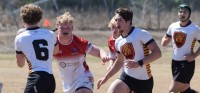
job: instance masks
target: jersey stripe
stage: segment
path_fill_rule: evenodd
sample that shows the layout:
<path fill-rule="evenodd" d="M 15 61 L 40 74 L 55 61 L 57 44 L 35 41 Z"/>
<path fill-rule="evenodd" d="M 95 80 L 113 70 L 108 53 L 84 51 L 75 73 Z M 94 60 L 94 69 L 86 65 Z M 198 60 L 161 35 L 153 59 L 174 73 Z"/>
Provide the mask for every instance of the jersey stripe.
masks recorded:
<path fill-rule="evenodd" d="M 27 59 L 27 56 L 26 58 L 29 70 L 29 74 L 30 73 L 34 72 L 32 70 L 32 66 L 31 62 Z"/>
<path fill-rule="evenodd" d="M 150 79 L 151 76 L 152 77 L 150 66 L 150 64 L 145 65 L 146 67 L 147 73 Z M 147 45 L 143 45 L 144 55 L 144 56 L 148 56 L 149 54 L 149 49 L 145 46 Z"/>
<path fill-rule="evenodd" d="M 194 39 L 191 46 L 191 53 L 194 53 L 194 50 L 193 52 L 196 40 Z"/>

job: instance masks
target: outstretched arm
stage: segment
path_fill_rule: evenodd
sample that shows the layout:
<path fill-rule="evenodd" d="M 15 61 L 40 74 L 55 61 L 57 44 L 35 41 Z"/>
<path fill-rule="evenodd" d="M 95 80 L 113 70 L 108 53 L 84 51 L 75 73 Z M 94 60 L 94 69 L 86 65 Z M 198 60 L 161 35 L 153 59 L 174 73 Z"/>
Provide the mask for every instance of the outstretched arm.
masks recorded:
<path fill-rule="evenodd" d="M 118 72 L 123 65 L 123 60 L 124 58 L 122 54 L 118 54 L 116 61 L 115 61 L 113 66 L 112 67 L 106 74 L 106 75 L 99 80 L 98 79 L 97 85 L 97 89 L 99 89 L 100 88 L 102 84 L 106 83 L 108 79 Z"/>
<path fill-rule="evenodd" d="M 93 56 L 98 57 L 102 59 L 101 62 L 102 60 L 102 64 L 105 64 L 106 61 L 109 61 L 109 58 L 106 52 L 102 49 L 98 47 L 93 45 L 91 49 L 88 53 Z"/>

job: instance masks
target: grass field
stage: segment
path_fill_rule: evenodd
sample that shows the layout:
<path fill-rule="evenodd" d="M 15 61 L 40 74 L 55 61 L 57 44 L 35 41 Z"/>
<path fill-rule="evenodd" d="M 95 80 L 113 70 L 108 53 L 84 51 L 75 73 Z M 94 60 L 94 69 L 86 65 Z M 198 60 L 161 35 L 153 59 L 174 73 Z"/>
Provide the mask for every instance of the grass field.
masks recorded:
<path fill-rule="evenodd" d="M 0 53 L 0 80 L 3 84 L 3 88 L 2 93 L 23 93 L 24 88 L 26 83 L 26 79 L 28 74 L 28 69 L 27 64 L 22 68 L 18 68 L 14 57 L 15 57 L 14 53 Z M 151 67 L 152 73 L 154 77 L 154 86 L 153 93 L 168 93 L 168 88 L 172 79 L 171 70 L 171 66 L 170 68 L 171 62 L 171 48 L 167 47 L 168 48 L 162 48 L 161 46 L 162 53 L 162 57 L 153 63 L 152 62 Z M 87 61 L 89 66 L 94 75 L 95 80 L 94 93 L 106 93 L 107 90 L 112 81 L 116 79 L 120 74 L 120 72 L 110 79 L 109 79 L 107 83 L 100 88 L 102 89 L 97 90 L 96 87 L 96 81 L 100 78 L 105 75 L 106 71 L 107 64 L 105 65 L 101 65 L 100 60 L 100 59 L 92 57 L 88 55 Z M 196 68 L 194 76 L 191 82 L 191 87 L 199 91 L 200 91 L 200 58 L 199 56 L 196 60 Z M 56 82 L 56 89 L 55 93 L 62 93 L 62 88 L 61 81 L 59 73 L 56 62 L 54 60 L 53 62 L 53 71 L 55 76 Z M 163 34 L 163 33 L 152 32 L 159 45 L 160 43 L 160 39 Z M 102 37 L 104 38 L 99 38 L 99 40 L 107 40 L 107 39 L 109 35 L 108 33 L 105 33 L 100 36 L 97 35 L 95 36 Z M 96 35 L 92 35 L 93 37 L 88 36 L 84 36 L 86 37 L 90 40 L 92 40 L 92 38 Z M 107 44 L 102 44 L 102 46 L 100 46 L 107 50 L 109 50 L 104 46 Z M 83 33 L 78 35 L 83 36 Z M 101 42 L 99 41 L 91 41 L 94 42 Z M 99 32 L 93 32 L 96 34 Z M 89 35 L 91 34 L 86 34 Z"/>

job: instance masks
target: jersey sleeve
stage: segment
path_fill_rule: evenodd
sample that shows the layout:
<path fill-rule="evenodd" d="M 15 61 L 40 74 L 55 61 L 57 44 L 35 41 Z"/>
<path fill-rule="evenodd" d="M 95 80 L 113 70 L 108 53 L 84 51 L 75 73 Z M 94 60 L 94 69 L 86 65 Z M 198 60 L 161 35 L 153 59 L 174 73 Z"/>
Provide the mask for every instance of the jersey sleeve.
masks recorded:
<path fill-rule="evenodd" d="M 115 38 L 114 40 L 112 36 L 110 36 L 110 38 L 108 40 L 108 47 L 111 53 L 112 52 L 116 52 L 115 43 Z"/>
<path fill-rule="evenodd" d="M 117 40 L 116 38 L 115 45 L 115 46 L 117 53 L 121 54 L 120 53 L 120 49 L 118 49 L 118 45 L 121 38 L 120 36 Z"/>
<path fill-rule="evenodd" d="M 171 24 L 168 28 L 166 35 L 166 36 L 171 37 L 172 33 L 171 35 L 171 29 L 173 24 Z"/>
<path fill-rule="evenodd" d="M 86 49 L 86 53 L 89 53 L 91 50 L 93 46 L 92 43 L 88 42 L 87 48 Z"/>
<path fill-rule="evenodd" d="M 21 46 L 21 41 L 22 43 L 21 39 L 22 41 L 21 36 L 22 35 L 17 35 L 14 42 L 15 50 L 17 54 L 21 54 L 22 53 Z"/>
<path fill-rule="evenodd" d="M 199 43 L 200 41 L 200 29 L 197 25 L 197 29 L 195 34 L 195 38 Z"/>
<path fill-rule="evenodd" d="M 54 33 L 54 32 L 50 30 L 51 33 L 53 37 L 54 41 L 54 44 L 56 47 L 57 43 L 57 37 Z"/>
<path fill-rule="evenodd" d="M 80 37 L 78 37 L 74 35 L 73 40 L 74 38 L 73 42 L 79 50 L 83 52 L 84 53 L 88 53 L 86 52 L 90 51 L 90 47 L 92 44 L 87 40 Z"/>
<path fill-rule="evenodd" d="M 147 46 L 154 41 L 153 37 L 152 36 L 149 32 L 145 30 L 141 30 L 140 39 L 143 43 L 144 44 Z"/>
<path fill-rule="evenodd" d="M 113 52 L 109 52 L 109 55 L 108 55 L 110 59 L 116 59 L 116 56 Z"/>

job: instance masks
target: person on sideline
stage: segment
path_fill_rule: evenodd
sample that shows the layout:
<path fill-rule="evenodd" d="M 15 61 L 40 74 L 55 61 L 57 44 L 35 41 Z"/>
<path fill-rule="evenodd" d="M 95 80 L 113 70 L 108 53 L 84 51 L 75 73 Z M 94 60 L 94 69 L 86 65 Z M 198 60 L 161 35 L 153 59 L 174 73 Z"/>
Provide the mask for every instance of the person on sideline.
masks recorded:
<path fill-rule="evenodd" d="M 112 32 L 112 35 L 109 37 L 108 42 L 108 46 L 110 51 L 109 55 L 110 61 L 109 59 L 109 64 L 107 68 L 107 71 L 109 71 L 113 65 L 115 61 L 117 58 L 117 52 L 115 46 L 115 41 L 120 35 L 119 31 L 116 25 L 116 21 L 115 21 L 114 17 L 113 17 L 110 22 L 108 26 Z"/>
<path fill-rule="evenodd" d="M 178 10 L 179 8 L 178 13 L 179 21 L 176 22 L 171 24 L 168 29 L 166 34 L 162 39 L 161 45 L 165 47 L 166 46 L 172 41 L 173 46 L 172 65 L 171 69 L 172 69 L 173 80 L 169 89 L 169 92 L 178 93 L 196 93 L 195 90 L 191 89 L 190 86 L 190 82 L 193 76 L 195 68 L 195 59 L 200 53 L 200 47 L 195 53 L 193 50 L 195 45 L 195 41 L 196 41 L 200 42 L 200 31 L 199 27 L 190 21 L 191 9 L 188 5 L 184 4 L 180 4 Z"/>
<path fill-rule="evenodd" d="M 99 48 L 91 43 L 87 40 L 77 36 L 73 34 L 73 18 L 70 14 L 69 12 L 65 12 L 64 14 L 58 17 L 57 18 L 57 22 L 56 22 L 58 33 L 57 37 L 59 48 L 59 53 L 54 56 L 57 61 L 58 67 L 59 68 L 62 80 L 64 93 L 93 93 L 93 77 L 86 63 L 86 54 L 89 54 L 96 57 L 101 58 L 101 59 L 103 63 L 109 60 L 109 58 L 107 54 L 103 49 Z"/>
<path fill-rule="evenodd" d="M 115 40 L 115 47 L 118 53 L 117 58 L 112 68 L 107 72 L 105 76 L 100 79 L 97 83 L 97 89 L 99 89 L 102 84 L 106 83 L 106 81 L 119 71 L 120 68 L 123 67 L 123 70 L 121 75 L 119 79 L 117 79 L 113 82 L 109 88 L 107 93 L 128 93 L 132 92 L 137 93 L 152 93 L 153 85 L 153 77 L 151 73 L 150 67 L 150 63 L 161 57 L 161 53 L 160 49 L 157 44 L 153 38 L 150 34 L 150 33 L 140 28 L 139 28 L 132 26 L 132 23 L 133 13 L 130 9 L 126 8 L 118 8 L 115 12 L 115 16 L 114 16 L 116 23 L 117 21 L 117 26 L 121 34 L 121 36 Z"/>
<path fill-rule="evenodd" d="M 52 73 L 52 63 L 53 53 L 56 54 L 58 50 L 57 41 L 54 32 L 39 27 L 38 24 L 39 22 L 42 18 L 42 14 L 43 14 L 42 10 L 39 6 L 31 4 L 23 5 L 20 9 L 20 16 L 22 20 L 24 27 L 25 28 L 20 29 L 16 36 L 15 41 L 16 58 L 18 67 L 23 67 L 25 64 L 25 60 L 26 58 L 29 68 L 29 74 L 27 79 L 27 83 L 25 88 L 24 93 L 54 93 L 55 89 L 55 81 L 54 77 Z"/>

